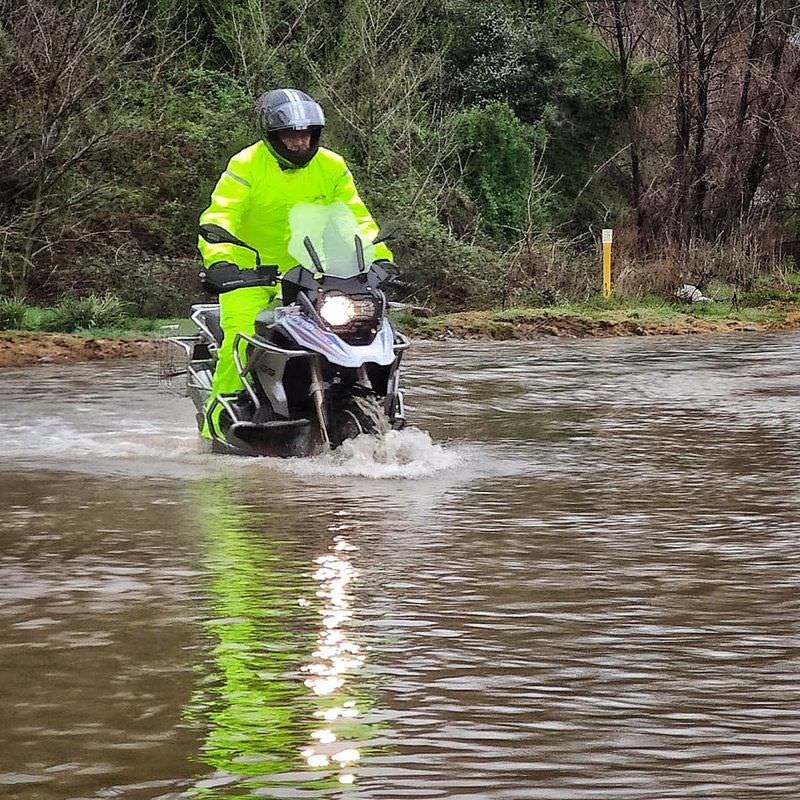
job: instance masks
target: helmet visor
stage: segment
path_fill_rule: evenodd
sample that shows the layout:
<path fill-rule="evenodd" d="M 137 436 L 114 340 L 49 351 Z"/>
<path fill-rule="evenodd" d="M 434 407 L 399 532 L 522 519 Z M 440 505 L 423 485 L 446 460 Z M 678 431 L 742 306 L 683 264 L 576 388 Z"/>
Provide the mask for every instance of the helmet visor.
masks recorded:
<path fill-rule="evenodd" d="M 269 131 L 275 131 L 293 129 L 303 129 L 316 126 L 321 127 L 325 125 L 324 115 L 320 106 L 312 100 L 292 100 L 290 94 L 290 99 L 273 109 L 270 109 L 266 116 L 267 127 Z"/>

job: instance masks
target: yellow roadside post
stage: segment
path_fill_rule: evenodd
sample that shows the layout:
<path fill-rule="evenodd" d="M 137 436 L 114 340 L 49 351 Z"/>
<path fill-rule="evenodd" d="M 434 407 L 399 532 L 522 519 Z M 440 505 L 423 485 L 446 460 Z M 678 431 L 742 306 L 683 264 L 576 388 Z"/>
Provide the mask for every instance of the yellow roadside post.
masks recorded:
<path fill-rule="evenodd" d="M 611 253 L 613 234 L 613 229 L 602 229 L 602 235 L 603 257 L 603 294 L 604 298 L 609 298 L 612 292 L 611 285 Z"/>

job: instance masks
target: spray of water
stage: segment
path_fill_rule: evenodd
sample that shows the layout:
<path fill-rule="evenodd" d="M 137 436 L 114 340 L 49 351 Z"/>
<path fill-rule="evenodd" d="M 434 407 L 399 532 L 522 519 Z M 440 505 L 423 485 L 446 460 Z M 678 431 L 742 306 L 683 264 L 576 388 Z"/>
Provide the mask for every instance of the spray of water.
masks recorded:
<path fill-rule="evenodd" d="M 293 459 L 282 461 L 271 460 L 273 466 L 281 470 L 304 476 L 356 476 L 382 479 L 391 478 L 420 478 L 455 467 L 462 459 L 457 451 L 434 443 L 428 433 L 415 428 L 408 428 L 402 431 L 390 431 L 382 435 L 362 435 L 345 442 L 337 449 L 317 457 L 308 459 Z"/>
<path fill-rule="evenodd" d="M 5 455 L 18 464 L 85 471 L 98 474 L 114 473 L 190 477 L 202 477 L 210 473 L 249 473 L 271 471 L 310 477 L 335 476 L 358 476 L 376 479 L 397 478 L 416 479 L 453 468 L 464 460 L 457 449 L 436 444 L 426 432 L 413 428 L 376 435 L 362 435 L 347 441 L 335 450 L 317 457 L 287 459 L 269 458 L 255 459 L 211 454 L 208 444 L 193 433 L 156 423 L 119 418 L 104 431 L 101 424 L 77 426 L 74 419 L 67 419 L 52 427 L 16 426 L 13 438 L 8 437 Z"/>

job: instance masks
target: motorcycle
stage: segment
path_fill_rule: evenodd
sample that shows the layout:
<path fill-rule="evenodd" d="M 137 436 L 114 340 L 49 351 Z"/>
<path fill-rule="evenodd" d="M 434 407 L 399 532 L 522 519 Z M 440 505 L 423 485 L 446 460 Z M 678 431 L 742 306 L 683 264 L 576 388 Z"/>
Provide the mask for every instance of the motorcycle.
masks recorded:
<path fill-rule="evenodd" d="M 388 306 L 384 289 L 391 276 L 388 266 L 373 260 L 374 242 L 365 242 L 358 230 L 358 222 L 344 202 L 327 205 L 303 204 L 291 209 L 289 252 L 299 263 L 281 276 L 276 267 L 262 265 L 259 252 L 218 225 L 202 224 L 199 233 L 207 242 L 232 244 L 255 252 L 255 269 L 241 269 L 229 264 L 214 275 L 214 268 L 200 275 L 219 293 L 247 286 L 280 286 L 280 304 L 264 310 L 256 316 L 254 334 L 237 333 L 233 349 L 234 364 L 244 387 L 237 395 L 219 395 L 208 403 L 222 335 L 219 303 L 194 304 L 189 315 L 197 330 L 193 335 L 168 337 L 186 355 L 184 394 L 193 400 L 199 430 L 207 424 L 214 452 L 253 456 L 313 456 L 362 434 L 380 434 L 405 426 L 405 408 L 400 383 L 400 363 L 410 341 L 395 329 L 387 314 Z"/>

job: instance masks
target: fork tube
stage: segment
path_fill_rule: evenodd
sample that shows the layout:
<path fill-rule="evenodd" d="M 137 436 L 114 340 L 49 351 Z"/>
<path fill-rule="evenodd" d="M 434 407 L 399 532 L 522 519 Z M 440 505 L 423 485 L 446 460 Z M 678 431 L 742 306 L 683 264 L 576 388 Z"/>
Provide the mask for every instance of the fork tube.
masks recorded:
<path fill-rule="evenodd" d="M 358 382 L 359 384 L 367 388 L 371 389 L 373 388 L 367 372 L 366 366 L 363 365 L 357 368 Z"/>
<path fill-rule="evenodd" d="M 327 423 L 324 405 L 324 386 L 320 366 L 320 358 L 316 356 L 311 358 L 309 366 L 311 375 L 311 383 L 309 391 L 313 396 L 318 417 L 322 441 L 326 447 L 330 448 L 330 440 L 327 428 Z"/>

